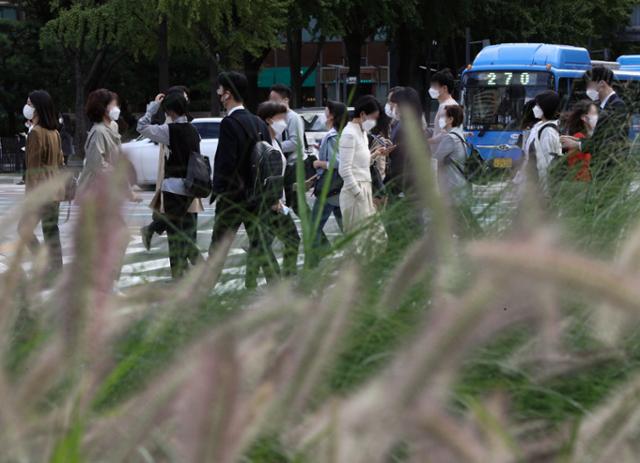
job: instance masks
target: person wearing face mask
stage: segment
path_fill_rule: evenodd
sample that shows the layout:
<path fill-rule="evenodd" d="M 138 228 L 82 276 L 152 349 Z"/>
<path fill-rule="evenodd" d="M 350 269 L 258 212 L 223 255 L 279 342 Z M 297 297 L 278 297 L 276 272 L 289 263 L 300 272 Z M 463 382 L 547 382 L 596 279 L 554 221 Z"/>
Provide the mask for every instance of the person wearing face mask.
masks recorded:
<path fill-rule="evenodd" d="M 599 117 L 597 105 L 592 101 L 580 101 L 566 117 L 565 125 L 567 132 L 574 138 L 580 140 L 584 140 L 592 135 L 597 123 Z M 574 180 L 584 182 L 589 182 L 591 178 L 590 166 L 591 154 L 582 152 L 576 149 L 568 150 L 567 160 L 570 172 L 574 173 Z"/>
<path fill-rule="evenodd" d="M 389 92 L 387 96 L 387 101 L 385 105 L 385 113 L 391 121 L 390 126 L 390 132 L 392 132 L 394 127 L 398 122 L 399 116 L 396 103 L 392 101 L 393 96 L 396 92 L 400 91 L 405 87 L 397 86 L 392 88 Z"/>
<path fill-rule="evenodd" d="M 410 87 L 404 87 L 395 91 L 389 100 L 395 105 L 397 121 L 391 133 L 391 144 L 386 153 L 388 158 L 385 182 L 385 190 L 388 196 L 389 212 L 385 225 L 389 239 L 399 249 L 405 246 L 418 236 L 422 230 L 422 214 L 417 195 L 413 175 L 413 170 L 408 150 L 410 146 L 408 129 L 414 124 L 418 127 L 423 116 L 423 109 L 418 92 Z"/>
<path fill-rule="evenodd" d="M 305 146 L 304 123 L 301 117 L 294 111 L 290 107 L 291 94 L 291 89 L 285 85 L 281 84 L 275 84 L 270 88 L 269 101 L 282 104 L 287 107 L 286 128 L 278 138 L 284 154 L 287 160 L 287 167 L 285 175 L 285 185 L 286 205 L 290 207 L 299 215 L 298 200 L 295 185 L 297 181 L 296 172 L 296 163 L 298 152 L 300 152 L 304 155 Z"/>
<path fill-rule="evenodd" d="M 445 116 L 445 107 L 458 105 L 457 101 L 452 96 L 456 80 L 449 69 L 444 69 L 433 74 L 430 81 L 429 96 L 432 100 L 437 100 L 439 105 L 434 120 L 433 136 L 431 140 L 434 147 L 441 138 L 439 136 L 447 134 L 446 130 L 439 125 L 439 121 Z"/>
<path fill-rule="evenodd" d="M 164 178 L 164 172 L 165 160 L 168 156 L 169 145 L 159 144 L 159 151 L 158 174 L 156 184 L 156 191 L 149 206 L 153 210 L 151 223 L 140 229 L 143 244 L 147 250 L 151 250 L 151 242 L 154 234 L 162 235 L 167 230 L 167 222 L 163 215 L 163 210 L 161 188 L 162 182 Z M 204 208 L 200 198 L 195 197 L 188 211 L 188 215 L 186 220 L 191 222 L 188 227 L 192 230 L 191 240 L 197 244 L 197 222 L 198 214 L 204 212 Z M 158 111 L 153 115 L 151 123 L 158 126 L 174 122 L 166 113 L 160 104 Z M 170 95 L 174 93 L 182 94 L 188 105 L 189 101 L 187 86 L 176 85 L 169 88 L 165 94 Z M 192 266 L 201 260 L 201 254 L 192 248 L 189 257 Z M 192 120 L 187 112 L 186 117 L 188 121 Z"/>
<path fill-rule="evenodd" d="M 467 156 L 467 147 L 462 125 L 464 114 L 462 109 L 459 105 L 445 106 L 444 116 L 439 120 L 439 124 L 447 133 L 432 156 L 438 161 L 438 181 L 440 193 L 451 211 L 454 221 L 454 228 L 457 235 L 461 236 L 472 235 L 480 229 L 470 207 L 471 187 L 464 173 L 464 167 Z"/>
<path fill-rule="evenodd" d="M 106 89 L 96 89 L 88 95 L 86 106 L 86 115 L 93 124 L 88 134 L 85 144 L 85 163 L 78 184 L 79 189 L 88 188 L 95 176 L 113 169 L 121 150 L 121 137 L 118 130 L 118 121 L 120 114 L 120 109 L 118 105 L 118 95 Z"/>
<path fill-rule="evenodd" d="M 25 119 L 32 122 L 32 127 L 27 137 L 25 151 L 26 169 L 25 176 L 26 184 L 25 188 L 27 195 L 42 184 L 58 175 L 63 164 L 63 155 L 56 115 L 52 99 L 46 91 L 38 90 L 31 93 L 23 109 Z M 38 251 L 40 244 L 33 231 L 39 222 L 41 223 L 44 240 L 49 252 L 49 265 L 50 275 L 55 275 L 62 267 L 62 250 L 58 228 L 59 204 L 65 197 L 62 189 L 54 195 L 48 203 L 43 206 L 32 216 L 21 218 L 18 227 L 21 236 L 34 254 Z"/>
<path fill-rule="evenodd" d="M 271 133 L 264 121 L 247 110 L 243 105 L 248 89 L 248 82 L 246 76 L 234 71 L 221 73 L 218 79 L 218 88 L 217 93 L 226 112 L 226 116 L 220 124 L 220 135 L 214 163 L 213 190 L 210 203 L 216 202 L 215 217 L 209 254 L 213 256 L 217 245 L 228 235 L 235 235 L 242 223 L 245 227 L 250 241 L 250 251 L 247 257 L 247 271 L 245 281 L 246 288 L 255 288 L 254 269 L 263 262 L 268 261 L 268 256 L 264 255 L 264 246 L 256 246 L 252 244 L 263 242 L 260 232 L 265 224 L 259 223 L 260 212 L 250 200 L 248 186 L 252 181 L 251 156 L 256 143 L 260 141 L 272 143 Z"/>
<path fill-rule="evenodd" d="M 367 219 L 376 214 L 376 210 L 373 199 L 371 173 L 370 168 L 372 159 L 377 153 L 370 153 L 367 135 L 375 126 L 380 113 L 380 106 L 376 99 L 370 95 L 359 97 L 354 106 L 354 116 L 344 129 L 339 139 L 339 173 L 344 182 L 339 199 L 344 229 L 347 233 L 356 231 L 366 224 Z M 378 235 L 374 236 L 375 239 L 384 239 L 384 230 Z"/>
<path fill-rule="evenodd" d="M 194 199 L 185 186 L 188 165 L 192 152 L 200 153 L 200 137 L 196 128 L 188 121 L 187 114 L 188 101 L 183 91 L 176 91 L 166 95 L 158 94 L 154 100 L 148 104 L 146 114 L 138 120 L 137 131 L 152 141 L 166 146 L 164 164 L 164 173 L 161 185 L 162 216 L 165 220 L 169 246 L 169 257 L 172 277 L 176 279 L 182 277 L 187 271 L 189 262 L 196 265 L 201 259 L 196 240 L 197 221 L 193 220 L 189 211 Z M 152 117 L 161 107 L 170 122 L 160 125 L 151 124 Z"/>
<path fill-rule="evenodd" d="M 328 101 L 325 110 L 326 121 L 328 132 L 324 137 L 320 144 L 318 159 L 314 163 L 318 177 L 314 190 L 314 194 L 316 198 L 312 212 L 313 224 L 318 223 L 313 244 L 315 254 L 312 258 L 314 263 L 318 262 L 320 249 L 329 247 L 330 243 L 323 230 L 332 213 L 341 231 L 343 226 L 339 200 L 343 182 L 338 172 L 339 168 L 338 143 L 342 129 L 347 122 L 347 107 L 340 102 Z M 321 204 L 322 194 L 328 182 L 325 204 Z M 334 167 L 331 176 L 329 176 L 329 167 Z"/>
<path fill-rule="evenodd" d="M 594 178 L 606 176 L 614 166 L 621 163 L 628 152 L 628 138 L 630 119 L 624 100 L 612 88 L 614 75 L 611 70 L 603 66 L 595 66 L 585 75 L 588 80 L 587 87 L 587 96 L 593 101 L 598 103 L 600 110 L 598 121 L 591 137 L 581 140 L 568 136 L 561 137 L 562 146 L 566 149 L 592 153 L 591 171 Z"/>
<path fill-rule="evenodd" d="M 533 116 L 539 120 L 532 128 L 524 148 L 525 158 L 524 172 L 529 179 L 539 187 L 543 196 L 548 197 L 550 193 L 548 173 L 551 163 L 562 156 L 557 116 L 560 103 L 560 97 L 555 91 L 547 90 L 535 96 L 535 105 L 533 109 Z"/>
<path fill-rule="evenodd" d="M 284 247 L 282 272 L 285 277 L 292 276 L 297 273 L 297 259 L 300 241 L 298 231 L 289 210 L 285 205 L 284 188 L 278 205 L 265 205 L 264 210 L 260 211 L 261 217 L 258 221 L 265 224 L 263 232 L 265 237 L 263 244 L 266 248 L 265 252 L 268 256 L 268 265 L 273 266 L 278 273 L 278 264 L 272 249 L 272 243 L 274 237 L 280 240 Z M 283 177 L 286 164 L 286 159 L 277 140 L 287 127 L 287 107 L 282 104 L 269 101 L 261 103 L 257 110 L 257 115 L 267 124 L 272 141 L 271 146 L 281 154 L 283 169 L 282 173 Z M 256 246 L 259 243 L 251 243 Z"/>

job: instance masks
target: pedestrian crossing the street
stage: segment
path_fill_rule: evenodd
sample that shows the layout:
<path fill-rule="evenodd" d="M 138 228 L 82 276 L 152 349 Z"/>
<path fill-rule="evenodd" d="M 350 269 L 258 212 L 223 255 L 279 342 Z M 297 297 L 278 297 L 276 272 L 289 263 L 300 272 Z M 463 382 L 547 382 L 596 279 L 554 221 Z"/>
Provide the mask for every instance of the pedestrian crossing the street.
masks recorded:
<path fill-rule="evenodd" d="M 168 244 L 166 234 L 161 236 L 153 235 L 151 251 L 147 251 L 144 247 L 139 229 L 151 221 L 151 210 L 148 206 L 154 192 L 144 191 L 137 193 L 144 200 L 140 203 L 126 203 L 123 208 L 123 215 L 130 234 L 130 239 L 116 289 L 123 290 L 148 283 L 171 281 L 168 253 Z M 246 233 L 241 226 L 227 258 L 215 292 L 222 292 L 242 289 L 244 285 L 246 254 L 248 243 Z M 63 253 L 63 264 L 69 264 L 73 259 L 72 233 L 78 214 L 78 206 L 63 202 L 60 207 L 60 219 L 59 224 Z M 6 214 L 14 208 L 19 206 L 24 198 L 24 186 L 12 184 L 0 184 L 0 215 Z M 209 246 L 214 216 L 213 207 L 207 206 L 204 213 L 199 214 L 197 240 L 202 254 L 206 259 Z M 17 241 L 17 231 L 14 230 L 2 239 L 0 246 L 0 272 L 6 271 Z M 337 225 L 333 219 L 327 225 L 327 234 L 330 238 L 338 234 Z M 23 267 L 26 272 L 31 269 L 31 262 L 24 262 Z M 35 232 L 39 240 L 43 239 L 41 230 L 38 226 Z M 303 263 L 303 255 L 298 258 L 299 268 Z M 264 279 L 258 279 L 259 286 L 267 283 Z M 282 254 L 276 250 L 276 255 Z M 301 223 L 296 221 L 299 228 Z M 283 264 L 280 256 L 279 263 Z"/>
<path fill-rule="evenodd" d="M 128 227 L 130 238 L 120 276 L 116 286 L 119 291 L 148 283 L 171 281 L 168 253 L 167 235 L 153 235 L 151 251 L 147 251 L 144 247 L 139 229 L 151 221 L 151 211 L 148 205 L 153 195 L 151 191 L 137 192 L 144 200 L 140 203 L 127 202 L 123 208 L 123 216 Z M 495 184 L 487 186 L 474 187 L 474 196 L 479 199 L 473 207 L 475 213 L 484 215 L 480 221 L 483 227 L 500 220 L 500 215 L 515 208 L 515 200 L 500 193 L 505 189 L 505 184 Z M 216 292 L 237 290 L 244 287 L 246 252 L 248 241 L 245 230 L 240 228 L 225 263 Z M 60 219 L 59 223 L 63 253 L 63 262 L 68 265 L 73 259 L 72 233 L 79 211 L 78 206 L 63 202 L 60 207 Z M 24 186 L 11 183 L 0 183 L 0 216 L 20 206 L 25 194 Z M 199 214 L 197 239 L 202 255 L 206 258 L 211 236 L 211 232 L 214 218 L 213 207 L 207 205 L 204 212 Z M 0 242 L 0 273 L 6 271 L 17 241 L 17 230 L 11 230 Z M 338 227 L 332 216 L 324 230 L 331 240 L 340 234 Z M 24 271 L 29 271 L 32 265 L 28 261 L 23 264 Z M 36 235 L 42 242 L 42 231 L 37 226 Z M 301 252 L 297 263 L 302 266 L 304 258 Z M 280 254 L 281 263 L 281 251 L 278 247 L 276 255 Z M 258 284 L 266 284 L 263 278 Z M 300 224 L 296 217 L 296 222 L 300 230 Z"/>

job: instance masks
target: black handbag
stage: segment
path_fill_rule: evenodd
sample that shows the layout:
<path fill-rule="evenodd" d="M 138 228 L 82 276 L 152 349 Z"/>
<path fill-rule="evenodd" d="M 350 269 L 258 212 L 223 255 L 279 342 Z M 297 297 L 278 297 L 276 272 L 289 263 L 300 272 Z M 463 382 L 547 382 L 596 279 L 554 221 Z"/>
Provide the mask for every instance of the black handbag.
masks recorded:
<path fill-rule="evenodd" d="M 185 187 L 189 195 L 199 198 L 204 198 L 210 196 L 212 192 L 212 173 L 211 166 L 209 162 L 209 158 L 197 152 L 192 152 L 189 158 L 187 169 L 187 177 L 184 179 Z"/>
<path fill-rule="evenodd" d="M 327 197 L 335 196 L 339 194 L 343 186 L 343 180 L 340 176 L 336 167 L 332 173 L 331 177 L 329 177 L 329 172 L 327 169 L 320 177 L 316 183 L 314 189 L 314 195 L 319 198 L 321 195 L 325 184 L 330 180 L 330 185 L 328 190 Z"/>

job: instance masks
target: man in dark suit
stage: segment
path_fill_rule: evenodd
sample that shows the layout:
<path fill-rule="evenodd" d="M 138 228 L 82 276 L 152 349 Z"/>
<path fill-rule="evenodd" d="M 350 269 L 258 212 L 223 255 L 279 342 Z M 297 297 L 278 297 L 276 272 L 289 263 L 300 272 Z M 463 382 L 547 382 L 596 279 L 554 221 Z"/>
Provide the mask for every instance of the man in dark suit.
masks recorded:
<path fill-rule="evenodd" d="M 269 253 L 265 252 L 266 247 L 259 244 L 264 240 L 262 227 L 258 220 L 260 215 L 256 205 L 250 204 L 248 186 L 252 183 L 251 162 L 251 155 L 256 142 L 262 140 L 271 142 L 271 137 L 267 126 L 262 120 L 247 110 L 243 105 L 248 86 L 246 76 L 236 72 L 223 72 L 218 78 L 218 88 L 217 93 L 226 112 L 226 116 L 221 122 L 219 140 L 214 162 L 213 188 L 210 203 L 216 202 L 215 218 L 209 254 L 213 255 L 217 243 L 228 233 L 236 233 L 240 225 L 244 223 L 250 242 L 245 283 L 248 288 L 256 287 L 259 268 L 262 267 L 268 281 L 274 278 L 276 265 L 270 261 Z"/>
<path fill-rule="evenodd" d="M 587 94 L 594 102 L 598 102 L 600 110 L 597 124 L 591 137 L 584 140 L 579 140 L 566 136 L 561 137 L 562 147 L 568 149 L 577 149 L 582 152 L 592 154 L 591 170 L 594 177 L 602 177 L 608 174 L 615 165 L 623 163 L 628 151 L 628 138 L 630 119 L 624 100 L 615 92 L 612 86 L 614 75 L 611 70 L 603 66 L 595 66 L 586 76 L 588 80 L 587 89 Z"/>

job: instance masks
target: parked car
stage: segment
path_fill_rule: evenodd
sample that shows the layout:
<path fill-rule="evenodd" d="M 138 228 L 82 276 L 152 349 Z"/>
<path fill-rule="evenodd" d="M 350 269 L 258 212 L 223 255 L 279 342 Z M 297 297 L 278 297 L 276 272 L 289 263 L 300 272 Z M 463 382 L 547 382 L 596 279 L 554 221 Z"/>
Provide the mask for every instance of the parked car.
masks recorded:
<path fill-rule="evenodd" d="M 317 108 L 302 108 L 294 110 L 303 118 L 305 135 L 309 154 L 317 154 L 317 148 L 328 131 L 326 128 L 326 122 L 325 111 L 323 107 L 319 107 Z"/>
<path fill-rule="evenodd" d="M 159 145 L 151 141 L 147 138 L 140 136 L 135 140 L 122 145 L 123 151 L 127 155 L 135 170 L 138 186 L 154 186 L 157 180 L 159 156 Z M 214 157 L 218 143 L 221 118 L 195 118 L 192 122 L 200 134 L 201 140 L 200 148 L 203 155 L 208 157 L 213 171 Z"/>
<path fill-rule="evenodd" d="M 305 127 L 305 136 L 309 153 L 317 155 L 319 145 L 327 133 L 326 123 L 325 108 L 323 107 L 310 107 L 308 108 L 300 108 L 294 110 L 302 117 Z M 353 107 L 348 107 L 348 112 L 353 113 Z"/>

